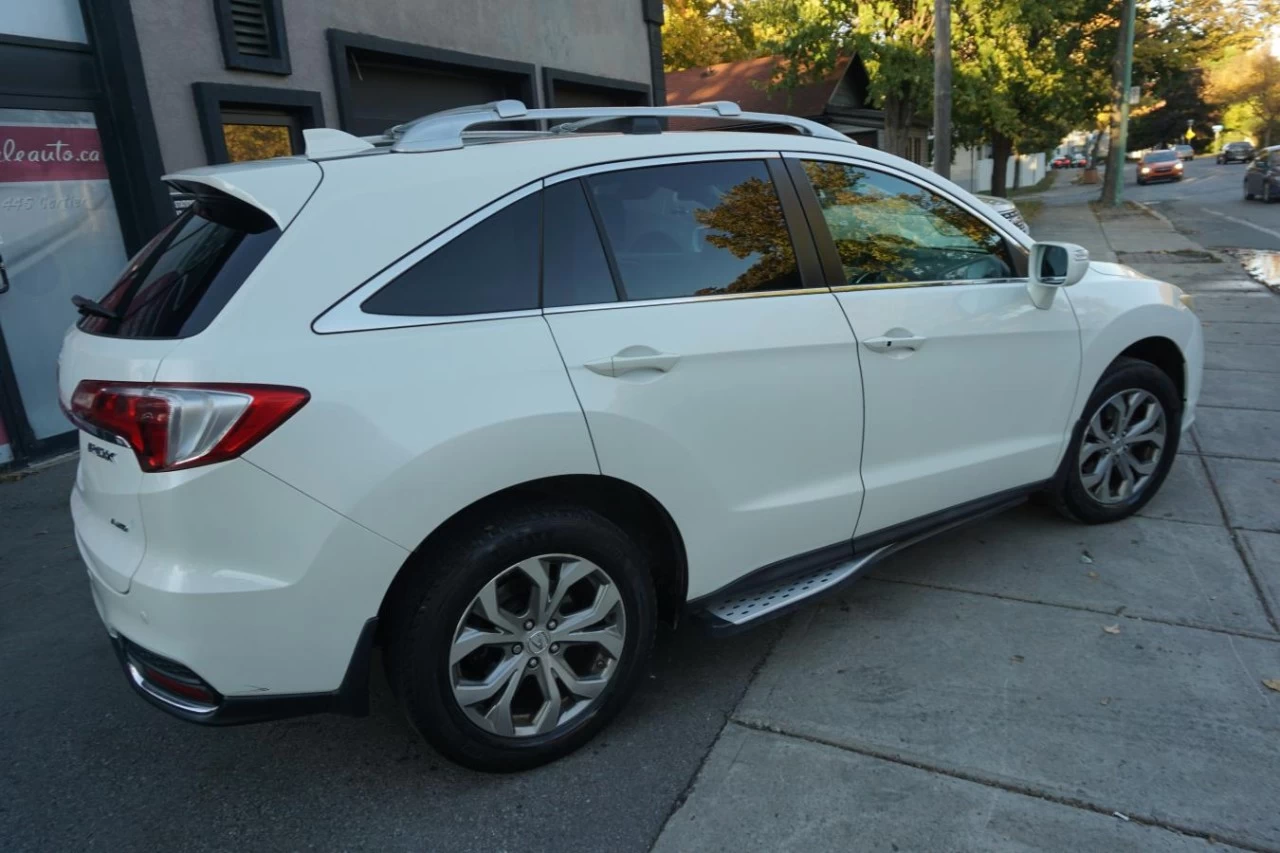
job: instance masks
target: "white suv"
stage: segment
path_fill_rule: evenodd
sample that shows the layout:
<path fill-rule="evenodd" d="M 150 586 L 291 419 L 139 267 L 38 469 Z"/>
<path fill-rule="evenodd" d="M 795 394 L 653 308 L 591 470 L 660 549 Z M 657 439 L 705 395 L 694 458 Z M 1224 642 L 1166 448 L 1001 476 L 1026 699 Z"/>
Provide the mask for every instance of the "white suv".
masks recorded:
<path fill-rule="evenodd" d="M 924 169 L 797 118 L 741 114 L 729 103 L 682 108 L 531 110 L 510 101 L 432 115 L 369 142 L 332 130 L 308 131 L 308 156 L 193 170 L 166 178 L 196 201 L 138 255 L 102 300 L 76 299 L 84 318 L 67 335 L 60 361 L 60 396 L 81 433 L 81 463 L 70 505 L 96 603 L 132 686 L 152 704 L 195 723 L 228 724 L 321 711 L 365 713 L 372 649 L 379 645 L 389 681 L 415 727 L 446 756 L 479 769 L 517 769 L 548 761 L 584 743 L 619 710 L 641 677 L 657 623 L 688 616 L 725 631 L 778 615 L 925 535 L 1040 493 L 1083 523 L 1129 516 L 1159 489 L 1192 416 L 1201 381 L 1202 330 L 1177 289 L 1063 244 L 1038 244 L 983 202 Z M 787 125 L 800 133 L 663 132 L 658 120 L 691 116 Z M 476 130 L 481 124 L 568 121 L 549 130 Z"/>

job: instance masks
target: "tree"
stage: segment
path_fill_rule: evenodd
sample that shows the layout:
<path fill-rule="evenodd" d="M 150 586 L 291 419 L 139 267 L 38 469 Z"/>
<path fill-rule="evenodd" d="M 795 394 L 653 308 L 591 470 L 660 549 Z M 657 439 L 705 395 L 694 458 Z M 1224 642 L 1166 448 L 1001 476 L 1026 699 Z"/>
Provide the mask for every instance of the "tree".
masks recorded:
<path fill-rule="evenodd" d="M 1209 95 L 1213 100 L 1226 105 L 1236 104 L 1244 106 L 1252 118 L 1249 132 L 1261 138 L 1264 145 L 1271 145 L 1276 126 L 1280 119 L 1280 61 L 1265 47 L 1261 47 L 1230 57 L 1214 68 L 1210 76 Z"/>
<path fill-rule="evenodd" d="M 788 19 L 795 23 L 779 47 L 789 61 L 782 66 L 778 84 L 786 88 L 817 78 L 830 71 L 841 57 L 857 53 L 866 66 L 870 77 L 869 95 L 883 112 L 885 124 L 885 149 L 906 157 L 909 125 L 917 114 L 928 114 L 932 92 L 933 2 L 929 0 L 781 0 L 770 5 L 770 20 Z"/>
<path fill-rule="evenodd" d="M 766 34 L 768 27 L 758 27 L 752 15 L 756 5 L 749 2 L 732 3 L 727 0 L 666 0 L 664 7 L 665 20 L 662 36 L 664 70 L 673 71 L 740 60 L 768 54 L 769 50 L 757 36 Z"/>

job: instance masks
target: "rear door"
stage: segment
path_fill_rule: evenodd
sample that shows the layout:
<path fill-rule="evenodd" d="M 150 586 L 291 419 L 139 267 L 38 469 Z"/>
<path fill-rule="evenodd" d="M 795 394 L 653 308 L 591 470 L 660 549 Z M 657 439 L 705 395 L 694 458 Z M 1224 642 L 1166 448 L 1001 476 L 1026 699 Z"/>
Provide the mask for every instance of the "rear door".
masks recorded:
<path fill-rule="evenodd" d="M 154 380 L 162 361 L 182 340 L 203 331 L 233 296 L 282 232 L 274 218 L 253 205 L 206 186 L 201 189 L 196 201 L 135 256 L 110 290 L 66 333 L 58 364 L 59 398 L 67 410 L 81 382 L 144 383 Z M 113 588 L 124 593 L 144 554 L 145 535 L 138 494 L 145 486 L 145 475 L 127 441 L 79 423 L 81 458 L 71 502 L 80 549 L 91 569 Z"/>
<path fill-rule="evenodd" d="M 805 159 L 792 166 L 828 268 L 844 283 L 834 289 L 860 343 L 866 412 L 862 473 L 867 496 L 857 529 L 857 539 L 904 523 L 931 522 L 925 517 L 1050 478 L 1064 443 L 1079 374 L 1080 350 L 1078 327 L 1068 299 L 1059 296 L 1047 311 L 1035 308 L 1027 294 L 1026 251 L 981 214 L 901 171 L 842 158 L 838 160 Z"/>
<path fill-rule="evenodd" d="M 817 556 L 846 554 L 861 502 L 860 459 L 862 404 L 858 358 L 850 326 L 821 278 L 808 229 L 787 229 L 803 221 L 789 180 L 777 156 L 753 154 L 625 168 L 614 165 L 547 186 L 544 310 L 586 415 L 603 473 L 639 485 L 671 511 L 683 536 L 690 566 L 689 597 L 705 595 L 754 569 L 812 551 Z"/>

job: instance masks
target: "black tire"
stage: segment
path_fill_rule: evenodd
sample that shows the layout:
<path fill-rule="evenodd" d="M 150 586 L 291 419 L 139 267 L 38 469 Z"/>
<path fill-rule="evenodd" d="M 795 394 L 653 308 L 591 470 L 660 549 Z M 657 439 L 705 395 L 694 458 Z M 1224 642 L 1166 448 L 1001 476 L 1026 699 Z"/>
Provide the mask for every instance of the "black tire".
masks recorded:
<path fill-rule="evenodd" d="M 1051 500 L 1057 509 L 1069 518 L 1087 524 L 1109 523 L 1126 518 L 1139 510 L 1156 494 L 1166 478 L 1177 453 L 1181 432 L 1182 403 L 1178 390 L 1167 374 L 1148 361 L 1120 357 L 1108 368 L 1093 391 L 1073 432 L 1061 466 L 1050 491 Z M 1158 400 L 1164 411 L 1166 433 L 1164 448 L 1149 481 L 1134 495 L 1117 503 L 1102 503 L 1089 493 L 1084 484 L 1080 469 L 1080 459 L 1083 438 L 1090 421 L 1104 403 L 1120 392 L 1131 389 L 1147 391 Z"/>
<path fill-rule="evenodd" d="M 1254 200 L 1255 197 L 1253 193 L 1249 191 L 1246 184 L 1245 186 L 1244 195 L 1245 200 Z"/>
<path fill-rule="evenodd" d="M 1262 201 L 1265 204 L 1269 204 L 1273 201 L 1269 182 L 1263 184 Z"/>
<path fill-rule="evenodd" d="M 639 684 L 652 646 L 656 620 L 655 595 L 646 552 L 613 522 L 585 508 L 562 505 L 518 506 L 456 535 L 423 557 L 410 580 L 402 586 L 389 614 L 390 623 L 384 657 L 388 678 L 412 726 L 441 754 L 464 766 L 483 771 L 506 772 L 525 770 L 558 759 L 584 745 L 616 715 Z M 581 713 L 550 733 L 506 738 L 485 730 L 467 717 L 453 693 L 449 655 L 460 620 L 485 585 L 521 561 L 541 554 L 579 555 L 605 570 L 621 598 L 626 627 L 621 654 L 606 687 Z"/>

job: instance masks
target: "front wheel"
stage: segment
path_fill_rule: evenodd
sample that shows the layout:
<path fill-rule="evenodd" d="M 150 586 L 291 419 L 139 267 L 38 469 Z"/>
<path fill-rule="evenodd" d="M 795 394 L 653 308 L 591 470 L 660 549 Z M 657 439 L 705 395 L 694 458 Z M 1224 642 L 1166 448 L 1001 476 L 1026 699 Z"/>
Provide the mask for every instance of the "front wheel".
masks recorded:
<path fill-rule="evenodd" d="M 443 755 L 465 766 L 485 771 L 513 771 L 531 768 L 566 755 L 591 739 L 621 709 L 640 680 L 655 632 L 655 597 L 645 551 L 611 521 L 586 509 L 569 506 L 534 506 L 507 512 L 452 539 L 426 556 L 410 582 L 400 589 L 386 650 L 388 677 L 412 725 Z"/>
<path fill-rule="evenodd" d="M 1268 182 L 1263 185 L 1262 199 L 1263 203 L 1268 204 L 1272 202 L 1272 195 L 1270 183 Z"/>
<path fill-rule="evenodd" d="M 1088 400 L 1083 415 L 1076 427 L 1053 489 L 1054 503 L 1066 516 L 1090 524 L 1118 521 L 1135 513 L 1151 499 L 1163 483 L 1177 453 L 1181 424 L 1181 399 L 1170 377 L 1150 362 L 1120 357 L 1109 367 Z"/>

